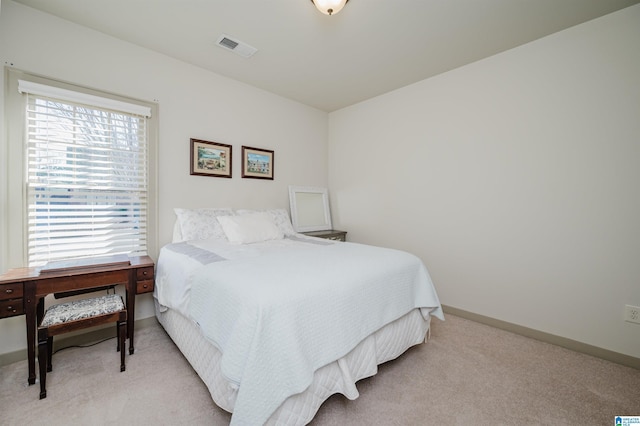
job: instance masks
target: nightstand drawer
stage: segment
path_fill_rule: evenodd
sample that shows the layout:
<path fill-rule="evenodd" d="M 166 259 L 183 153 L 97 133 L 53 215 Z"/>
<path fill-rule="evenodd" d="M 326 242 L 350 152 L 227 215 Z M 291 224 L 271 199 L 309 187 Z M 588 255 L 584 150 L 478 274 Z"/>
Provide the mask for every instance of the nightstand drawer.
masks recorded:
<path fill-rule="evenodd" d="M 22 298 L 17 298 L 19 299 L 5 300 L 0 301 L 0 318 L 10 317 L 17 315 L 21 315 L 24 313 L 23 300 Z"/>
<path fill-rule="evenodd" d="M 146 280 L 153 280 L 154 274 L 154 268 L 152 265 L 151 267 L 137 268 L 136 273 L 137 281 Z"/>
<path fill-rule="evenodd" d="M 154 283 L 153 279 L 149 280 L 138 280 L 136 284 L 136 294 L 146 293 L 148 292 L 152 292 L 154 288 Z"/>
<path fill-rule="evenodd" d="M 303 234 L 310 236 L 321 238 L 338 241 L 346 241 L 346 237 L 347 231 L 331 230 L 325 230 L 323 231 L 317 231 L 303 232 Z"/>
<path fill-rule="evenodd" d="M 342 234 L 337 234 L 325 237 L 324 238 L 329 240 L 342 241 L 346 241 L 346 234 L 344 233 Z"/>
<path fill-rule="evenodd" d="M 22 298 L 23 294 L 23 282 L 18 282 L 20 283 L 16 283 L 0 285 L 0 300 Z"/>

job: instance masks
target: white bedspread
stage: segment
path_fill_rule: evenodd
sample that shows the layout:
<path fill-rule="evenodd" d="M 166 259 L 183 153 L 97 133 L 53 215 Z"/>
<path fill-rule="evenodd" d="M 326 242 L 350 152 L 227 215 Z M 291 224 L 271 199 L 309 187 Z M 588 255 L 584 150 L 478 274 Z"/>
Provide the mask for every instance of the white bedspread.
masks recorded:
<path fill-rule="evenodd" d="M 427 270 L 418 258 L 405 252 L 351 243 L 340 243 L 328 245 L 317 245 L 305 250 L 287 249 L 249 259 L 234 259 L 210 263 L 198 269 L 191 280 L 189 312 L 205 334 L 223 353 L 221 368 L 227 379 L 239 387 L 231 425 L 262 425 L 287 397 L 303 391 L 310 384 L 315 370 L 345 355 L 367 336 L 415 308 L 423 308 L 424 315 L 431 314 L 443 320 L 440 304 Z"/>
<path fill-rule="evenodd" d="M 190 298 L 191 284 L 194 274 L 205 265 L 216 262 L 231 260 L 255 258 L 269 253 L 305 250 L 313 250 L 320 246 L 338 244 L 338 242 L 298 234 L 281 240 L 271 240 L 263 242 L 250 244 L 231 244 L 225 240 L 209 239 L 167 244 L 161 249 L 157 263 L 156 278 L 156 284 L 154 288 L 154 295 L 159 302 L 161 311 L 169 308 L 177 310 L 186 317 L 190 317 L 188 307 Z"/>

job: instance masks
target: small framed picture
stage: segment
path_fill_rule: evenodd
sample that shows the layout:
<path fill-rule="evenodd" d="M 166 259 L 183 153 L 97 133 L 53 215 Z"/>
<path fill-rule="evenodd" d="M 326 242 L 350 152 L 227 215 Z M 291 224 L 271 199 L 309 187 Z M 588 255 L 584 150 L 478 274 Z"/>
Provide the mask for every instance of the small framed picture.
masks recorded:
<path fill-rule="evenodd" d="M 190 174 L 195 175 L 219 177 L 232 178 L 232 146 L 224 144 L 206 141 L 194 138 L 190 139 L 191 144 L 190 163 Z"/>
<path fill-rule="evenodd" d="M 267 179 L 274 180 L 274 151 L 243 146 L 242 147 L 242 177 L 245 178 Z"/>

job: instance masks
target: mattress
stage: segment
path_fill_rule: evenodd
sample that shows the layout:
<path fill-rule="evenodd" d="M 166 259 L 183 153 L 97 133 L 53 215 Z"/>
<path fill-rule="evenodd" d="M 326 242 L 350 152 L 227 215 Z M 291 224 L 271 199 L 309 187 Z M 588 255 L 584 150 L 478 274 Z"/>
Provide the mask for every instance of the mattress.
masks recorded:
<path fill-rule="evenodd" d="M 267 421 L 267 425 L 305 425 L 311 421 L 323 402 L 333 394 L 340 393 L 353 400 L 359 396 L 356 384 L 358 380 L 375 375 L 379 364 L 395 359 L 410 347 L 424 342 L 428 334 L 430 326 L 430 316 L 424 317 L 419 308 L 415 309 L 402 317 L 388 324 L 363 340 L 345 356 L 315 371 L 311 385 L 304 391 L 286 399 Z M 156 300 L 156 316 L 161 324 L 208 388 L 214 402 L 223 409 L 232 413 L 238 388 L 226 380 L 221 372 L 220 363 L 222 355 L 218 349 L 202 335 L 200 328 L 177 310 L 160 308 Z"/>

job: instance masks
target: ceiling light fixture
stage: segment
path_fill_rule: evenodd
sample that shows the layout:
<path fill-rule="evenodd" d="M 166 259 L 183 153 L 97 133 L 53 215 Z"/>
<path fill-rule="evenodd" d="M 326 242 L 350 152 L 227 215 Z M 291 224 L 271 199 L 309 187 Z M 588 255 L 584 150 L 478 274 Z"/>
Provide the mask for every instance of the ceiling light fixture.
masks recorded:
<path fill-rule="evenodd" d="M 328 15 L 332 15 L 338 13 L 345 5 L 349 0 L 311 0 L 317 9 L 324 14 Z"/>

